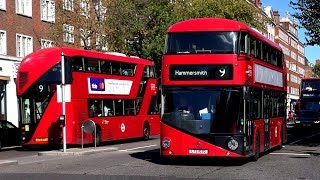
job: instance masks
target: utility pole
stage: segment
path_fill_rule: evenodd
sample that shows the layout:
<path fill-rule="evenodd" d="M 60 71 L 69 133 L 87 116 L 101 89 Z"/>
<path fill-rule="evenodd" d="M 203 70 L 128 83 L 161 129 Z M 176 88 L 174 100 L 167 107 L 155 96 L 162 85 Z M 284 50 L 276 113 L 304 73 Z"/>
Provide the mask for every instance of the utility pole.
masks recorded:
<path fill-rule="evenodd" d="M 63 51 L 61 54 L 61 79 L 62 77 L 61 84 L 61 89 L 62 107 L 62 115 L 60 117 L 60 122 L 62 122 L 63 126 L 63 152 L 66 152 L 66 120 L 66 109 L 65 92 L 65 59 Z"/>

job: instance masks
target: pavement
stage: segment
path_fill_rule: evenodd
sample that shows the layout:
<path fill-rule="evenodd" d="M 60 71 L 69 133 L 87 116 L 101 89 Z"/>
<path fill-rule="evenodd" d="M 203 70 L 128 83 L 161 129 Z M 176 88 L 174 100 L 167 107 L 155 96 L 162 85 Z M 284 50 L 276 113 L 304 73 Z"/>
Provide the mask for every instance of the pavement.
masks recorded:
<path fill-rule="evenodd" d="M 99 147 L 93 148 L 95 147 L 90 147 L 88 148 L 74 148 L 66 149 L 66 152 L 63 152 L 63 150 L 58 150 L 46 151 L 40 152 L 39 151 L 38 156 L 70 156 L 87 155 L 99 153 L 106 152 L 116 151 L 119 149 L 115 147 Z"/>
<path fill-rule="evenodd" d="M 0 160 L 0 167 L 3 166 L 15 165 L 19 163 L 18 162 L 17 160 Z"/>

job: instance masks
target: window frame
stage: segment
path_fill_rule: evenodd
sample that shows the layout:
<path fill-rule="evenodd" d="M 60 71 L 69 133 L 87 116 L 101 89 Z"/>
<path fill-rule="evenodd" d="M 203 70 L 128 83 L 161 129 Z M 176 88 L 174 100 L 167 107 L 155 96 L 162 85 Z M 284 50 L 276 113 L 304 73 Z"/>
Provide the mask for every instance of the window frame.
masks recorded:
<path fill-rule="evenodd" d="M 7 36 L 6 31 L 2 30 L 0 30 L 0 54 L 3 55 L 7 55 Z M 2 52 L 2 46 L 4 50 Z M 2 37 L 2 32 L 3 34 L 3 40 Z"/>

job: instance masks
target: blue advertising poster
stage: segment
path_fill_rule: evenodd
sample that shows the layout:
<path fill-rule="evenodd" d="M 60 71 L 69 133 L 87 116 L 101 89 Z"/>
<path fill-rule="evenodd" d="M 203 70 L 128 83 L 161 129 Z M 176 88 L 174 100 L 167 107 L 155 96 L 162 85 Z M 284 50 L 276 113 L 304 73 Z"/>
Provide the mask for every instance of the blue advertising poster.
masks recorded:
<path fill-rule="evenodd" d="M 101 92 L 105 91 L 105 84 L 104 79 L 100 78 L 90 78 L 90 90 L 93 91 L 100 91 L 98 92 L 103 91 Z"/>

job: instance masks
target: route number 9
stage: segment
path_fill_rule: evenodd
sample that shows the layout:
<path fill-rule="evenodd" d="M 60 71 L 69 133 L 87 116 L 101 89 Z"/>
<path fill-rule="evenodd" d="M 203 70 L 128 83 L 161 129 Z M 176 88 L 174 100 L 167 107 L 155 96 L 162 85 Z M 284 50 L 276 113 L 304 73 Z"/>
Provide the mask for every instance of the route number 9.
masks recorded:
<path fill-rule="evenodd" d="M 38 88 L 39 92 L 43 92 L 44 88 L 44 86 L 43 85 L 39 85 Z"/>
<path fill-rule="evenodd" d="M 220 74 L 221 72 L 220 77 L 223 77 L 226 73 L 226 69 L 224 68 L 220 68 L 219 70 Z"/>

